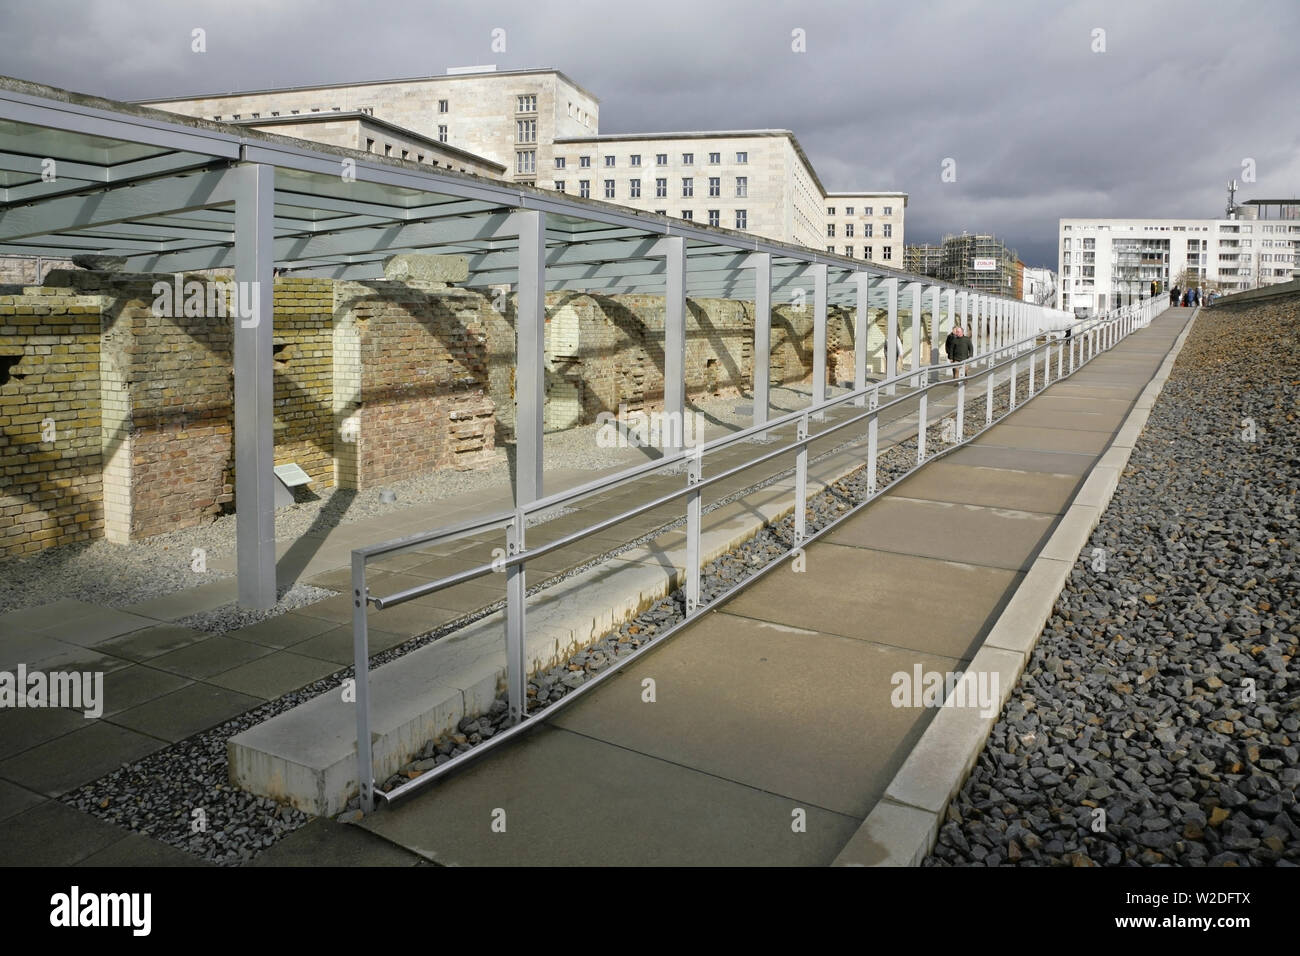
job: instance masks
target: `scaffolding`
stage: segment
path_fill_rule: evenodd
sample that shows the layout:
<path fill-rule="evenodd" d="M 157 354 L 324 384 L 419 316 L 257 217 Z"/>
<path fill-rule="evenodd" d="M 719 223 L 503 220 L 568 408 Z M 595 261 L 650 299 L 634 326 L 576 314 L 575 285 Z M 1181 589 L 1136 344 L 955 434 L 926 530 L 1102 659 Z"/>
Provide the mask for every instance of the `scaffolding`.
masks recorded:
<path fill-rule="evenodd" d="M 1018 256 L 1015 250 L 1009 249 L 1003 241 L 990 234 L 944 236 L 942 247 L 942 263 L 939 278 L 959 283 L 989 294 L 1008 295 L 1013 291 Z"/>

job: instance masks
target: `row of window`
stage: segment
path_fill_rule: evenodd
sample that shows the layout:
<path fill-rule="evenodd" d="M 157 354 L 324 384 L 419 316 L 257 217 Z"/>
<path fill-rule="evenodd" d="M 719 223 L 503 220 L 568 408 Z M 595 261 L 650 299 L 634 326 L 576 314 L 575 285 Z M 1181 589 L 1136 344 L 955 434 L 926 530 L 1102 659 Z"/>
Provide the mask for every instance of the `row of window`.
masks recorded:
<path fill-rule="evenodd" d="M 873 258 L 873 245 L 864 245 L 862 248 L 862 258 L 869 260 Z M 882 247 L 882 261 L 887 261 L 892 260 L 892 246 L 886 245 Z M 843 255 L 852 259 L 855 255 L 855 246 L 847 245 L 843 247 Z M 826 245 L 826 251 L 831 254 L 835 254 L 835 246 L 831 245 Z"/>
<path fill-rule="evenodd" d="M 844 226 L 843 238 L 855 238 L 855 224 L 847 222 Z M 873 238 L 873 223 L 863 223 L 862 228 L 862 238 Z M 887 238 L 892 238 L 892 224 L 886 223 L 882 225 L 882 237 Z M 828 238 L 836 238 L 836 225 L 832 223 L 826 226 Z"/>
<path fill-rule="evenodd" d="M 708 182 L 708 197 L 718 198 L 722 196 L 721 177 L 709 177 Z M 694 198 L 694 177 L 682 177 L 681 182 L 681 198 Z M 734 186 L 736 198 L 748 198 L 747 177 L 736 177 Z M 655 197 L 665 199 L 668 195 L 668 178 L 656 178 L 655 183 Z M 641 198 L 642 180 L 635 178 L 628 181 L 628 198 Z M 606 178 L 603 182 L 605 199 L 616 199 L 616 180 Z M 583 179 L 579 181 L 579 195 L 588 198 L 590 194 L 591 180 Z M 564 192 L 566 188 L 566 180 L 554 180 L 556 191 Z"/>
<path fill-rule="evenodd" d="M 855 206 L 846 206 L 844 209 L 844 215 L 850 217 L 855 216 Z M 874 210 L 872 206 L 863 206 L 862 215 L 866 216 L 870 216 L 874 215 Z M 893 206 L 884 206 L 882 209 L 882 215 L 887 216 L 893 216 Z M 826 214 L 829 216 L 837 216 L 836 207 L 827 207 Z"/>
<path fill-rule="evenodd" d="M 535 142 L 536 130 L 534 121 L 518 121 L 517 140 L 521 142 Z M 614 169 L 617 165 L 617 155 L 607 154 L 603 156 L 603 167 Z M 579 168 L 591 168 L 593 157 L 589 155 L 581 155 L 577 157 Z M 630 167 L 642 167 L 642 154 L 630 154 L 628 158 Z M 655 166 L 668 166 L 668 153 L 655 154 Z M 708 165 L 721 165 L 721 153 L 713 152 L 708 154 Z M 682 153 L 682 165 L 689 166 L 695 165 L 694 153 Z M 748 160 L 747 150 L 735 153 L 737 164 L 747 164 Z M 555 157 L 555 169 L 565 169 L 567 164 L 567 157 Z M 532 127 L 526 131 L 523 124 L 532 123 Z M 531 139 L 524 139 L 524 132 L 531 134 Z"/>

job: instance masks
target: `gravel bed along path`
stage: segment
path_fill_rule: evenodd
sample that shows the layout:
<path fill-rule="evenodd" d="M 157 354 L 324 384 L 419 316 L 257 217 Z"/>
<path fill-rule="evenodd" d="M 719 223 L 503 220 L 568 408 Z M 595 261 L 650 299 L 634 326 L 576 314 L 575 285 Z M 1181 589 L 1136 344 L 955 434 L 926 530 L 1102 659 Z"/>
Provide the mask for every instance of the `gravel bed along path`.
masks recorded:
<path fill-rule="evenodd" d="M 1295 538 L 1297 484 L 1300 480 L 1299 374 L 1289 362 L 1300 327 L 1300 306 L 1295 300 L 1236 313 L 1201 311 L 1101 521 L 1079 558 L 1031 657 L 968 781 L 951 804 L 928 865 L 1297 865 L 1300 861 L 1300 684 L 1296 670 L 1300 584 Z"/>

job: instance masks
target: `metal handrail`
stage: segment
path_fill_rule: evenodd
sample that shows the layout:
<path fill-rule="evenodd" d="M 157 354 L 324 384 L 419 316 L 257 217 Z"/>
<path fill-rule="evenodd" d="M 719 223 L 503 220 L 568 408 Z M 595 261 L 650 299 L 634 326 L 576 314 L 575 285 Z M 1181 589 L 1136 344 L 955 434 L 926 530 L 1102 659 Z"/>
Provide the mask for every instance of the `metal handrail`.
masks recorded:
<path fill-rule="evenodd" d="M 1029 381 L 1026 403 L 1050 383 L 1051 353 L 1057 350 L 1057 379 L 1072 373 L 1136 329 L 1145 326 L 1168 306 L 1162 298 L 1152 298 L 1067 327 L 1069 336 L 1040 331 L 996 347 L 966 361 L 922 366 L 821 402 L 766 422 L 551 496 L 516 509 L 431 532 L 353 550 L 354 648 L 358 718 L 358 765 L 363 810 L 373 809 L 374 785 L 369 730 L 368 643 L 366 615 L 369 604 L 384 609 L 492 573 L 507 573 L 506 619 L 508 696 L 517 731 L 528 717 L 525 690 L 523 627 L 524 602 L 523 573 L 527 562 L 681 498 L 687 497 L 687 605 L 683 625 L 699 614 L 701 490 L 773 459 L 795 452 L 795 551 L 810 540 L 805 529 L 808 451 L 813 442 L 865 420 L 868 424 L 867 443 L 868 494 L 850 514 L 876 498 L 877 424 L 882 412 L 918 396 L 917 463 L 892 483 L 889 488 L 932 459 L 965 445 L 993 425 L 993 400 L 998 372 L 1010 366 L 1008 407 L 998 421 L 1018 408 L 1015 393 L 1019 363 L 1028 357 Z M 371 559 L 486 530 L 507 531 L 507 554 L 490 562 L 382 597 L 371 597 L 365 585 L 366 563 Z M 532 549 L 523 546 L 527 517 L 666 468 L 687 464 L 687 485 Z M 704 454 L 792 424 L 798 426 L 795 439 L 706 479 L 700 473 Z M 957 442 L 926 457 L 927 403 L 930 390 L 956 386 L 956 417 L 959 428 Z M 962 435 L 966 383 L 987 377 L 986 424 L 968 440 Z M 809 434 L 808 421 L 840 405 L 870 398 L 871 405 L 864 411 Z M 383 797 L 388 800 L 428 782 L 462 758 L 457 758 Z M 973 367 L 981 361 L 986 367 L 970 376 L 919 383 L 937 372 Z M 880 389 L 910 381 L 917 383 L 912 391 L 880 405 Z M 1038 354 L 1044 354 L 1044 383 L 1035 390 L 1035 366 Z M 475 756 L 510 734 L 502 732 L 462 757 Z M 582 686 L 588 687 L 624 665 L 635 653 Z M 763 566 L 763 573 L 789 553 Z M 1068 343 L 1069 373 L 1063 370 Z M 576 693 L 565 696 L 561 704 L 576 698 Z M 758 577 L 751 575 L 738 588 Z"/>

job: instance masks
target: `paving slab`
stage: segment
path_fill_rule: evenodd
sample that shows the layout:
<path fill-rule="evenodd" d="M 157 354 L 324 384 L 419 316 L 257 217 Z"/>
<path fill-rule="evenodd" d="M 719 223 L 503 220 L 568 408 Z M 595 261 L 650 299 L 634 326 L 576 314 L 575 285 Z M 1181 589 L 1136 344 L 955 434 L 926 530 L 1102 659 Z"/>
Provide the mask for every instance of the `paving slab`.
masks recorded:
<path fill-rule="evenodd" d="M 422 862 L 422 858 L 360 827 L 338 823 L 329 818 L 317 817 L 281 839 L 258 855 L 250 865 L 256 867 L 341 867 L 412 866 Z"/>
<path fill-rule="evenodd" d="M 0 821 L 7 819 L 47 801 L 47 797 L 5 780 L 0 780 Z"/>
<path fill-rule="evenodd" d="M 724 609 L 729 614 L 939 655 L 954 659 L 967 659 L 983 637 L 986 622 L 998 613 L 1005 592 L 1020 580 L 1020 572 L 817 541 L 806 550 L 806 572 L 796 573 L 787 566 L 772 572 L 727 602 Z M 796 588 L 799 600 L 790 599 Z"/>
<path fill-rule="evenodd" d="M 51 800 L 0 823 L 0 845 L 5 849 L 0 855 L 0 866 L 70 866 L 123 839 L 127 831 L 58 802 Z"/>
<path fill-rule="evenodd" d="M 61 622 L 51 623 L 40 630 L 42 634 L 84 647 L 93 646 L 112 638 L 156 625 L 157 621 L 151 618 L 107 608 L 99 608 L 98 613 Z"/>
<path fill-rule="evenodd" d="M 133 831 L 120 840 L 87 856 L 78 862 L 78 866 L 99 867 L 206 867 L 212 865 L 198 857 L 163 842 Z"/>
<path fill-rule="evenodd" d="M 1048 514 L 1062 514 L 1081 483 L 1078 475 L 996 468 L 956 463 L 955 454 L 930 464 L 898 485 L 894 492 L 901 497 L 1023 510 Z"/>
<path fill-rule="evenodd" d="M 51 796 L 57 796 L 166 746 L 164 740 L 118 726 L 106 720 L 83 720 L 84 726 L 26 750 L 0 763 L 0 776 L 34 791 Z"/>
<path fill-rule="evenodd" d="M 629 865 L 652 866 L 787 866 L 828 864 L 856 829 L 857 818 L 814 807 L 557 728 L 543 726 L 510 750 L 509 760 L 492 753 L 439 785 L 432 799 L 412 800 L 369 816 L 364 827 L 439 864 L 484 866 Z M 807 831 L 796 834 L 791 826 L 794 809 L 805 810 Z M 498 809 L 506 813 L 506 831 L 491 830 Z"/>
<path fill-rule="evenodd" d="M 60 736 L 88 726 L 90 722 L 82 711 L 58 708 L 15 708 L 0 709 L 0 759 L 12 756 Z"/>
<path fill-rule="evenodd" d="M 223 636 L 210 636 L 205 640 L 149 659 L 150 666 L 197 680 L 202 680 L 273 652 L 269 648 Z"/>
<path fill-rule="evenodd" d="M 1096 457 L 1109 445 L 1113 430 L 1104 432 L 999 424 L 979 437 L 971 444 L 1031 449 L 1039 451 L 1065 451 L 1089 454 Z"/>
<path fill-rule="evenodd" d="M 264 700 L 275 699 L 331 674 L 340 669 L 340 664 L 333 661 L 319 659 L 287 651 L 279 651 L 267 656 L 208 678 L 208 683 Z"/>
<path fill-rule="evenodd" d="M 172 624 L 161 624 L 131 632 L 125 635 L 107 640 L 96 646 L 97 650 L 131 661 L 144 662 L 202 643 L 213 637 L 209 633 Z"/>
<path fill-rule="evenodd" d="M 73 599 L 61 599 L 49 604 L 10 611 L 0 615 L 0 636 L 21 631 L 26 632 L 37 631 L 69 621 L 94 615 L 100 610 L 100 605 Z"/>
<path fill-rule="evenodd" d="M 1089 471 L 1096 459 L 1094 455 L 1085 453 L 1063 452 L 1053 452 L 1008 447 L 989 444 L 972 444 L 953 452 L 939 463 L 993 468 L 1022 472 L 1036 472 L 1081 477 Z"/>
<path fill-rule="evenodd" d="M 120 610 L 157 620 L 174 621 L 195 614 L 213 610 L 238 600 L 238 583 L 236 578 L 228 577 L 205 583 L 155 599 L 126 606 Z"/>
<path fill-rule="evenodd" d="M 176 742 L 217 725 L 264 702 L 261 698 L 204 683 L 193 683 L 163 696 L 131 708 L 114 716 L 111 721 L 116 725 L 171 742 Z"/>
<path fill-rule="evenodd" d="M 27 664 L 30 670 L 36 668 L 48 659 L 64 656 L 77 650 L 79 646 L 38 632 L 8 632 L 0 637 L 0 670 L 12 671 L 20 664 Z"/>
<path fill-rule="evenodd" d="M 1037 408 L 1032 404 L 1019 409 L 1004 420 L 1006 425 L 1090 431 L 1112 434 L 1119 427 L 1125 416 L 1125 410 L 1092 411 L 1086 401 L 1081 399 L 1078 406 L 1069 412 L 1056 409 Z"/>
<path fill-rule="evenodd" d="M 890 495 L 880 499 L 854 519 L 831 532 L 825 540 L 833 543 L 1018 571 L 1026 571 L 1056 521 L 1056 517 L 1026 511 L 911 499 Z"/>
<path fill-rule="evenodd" d="M 334 622 L 299 614 L 295 612 L 289 612 L 259 623 L 228 632 L 227 636 L 246 642 L 277 649 L 291 647 L 327 631 L 337 626 Z"/>
<path fill-rule="evenodd" d="M 551 721 L 554 726 L 796 801 L 861 818 L 880 795 L 933 712 L 892 706 L 892 675 L 902 672 L 910 680 L 914 664 L 942 672 L 957 669 L 956 659 L 737 616 L 724 611 L 707 614 L 688 632 L 639 661 Z M 655 680 L 656 703 L 643 702 L 643 680 Z"/>
<path fill-rule="evenodd" d="M 169 694 L 191 683 L 190 679 L 176 674 L 139 664 L 130 664 L 104 675 L 103 699 L 103 716 L 110 717 L 146 702 Z"/>
<path fill-rule="evenodd" d="M 352 625 L 337 625 L 325 632 L 295 645 L 292 653 L 333 665 L 331 672 L 341 667 L 354 663 L 354 635 Z M 372 655 L 394 647 L 410 639 L 408 635 L 396 634 L 375 628 L 367 627 L 368 647 Z M 255 667 L 259 662 L 254 662 L 248 667 Z"/>

